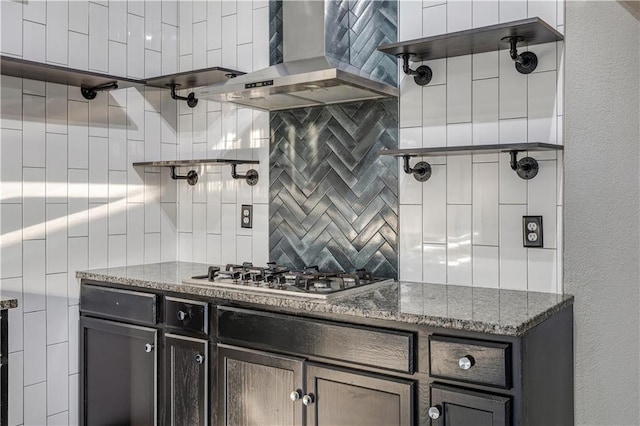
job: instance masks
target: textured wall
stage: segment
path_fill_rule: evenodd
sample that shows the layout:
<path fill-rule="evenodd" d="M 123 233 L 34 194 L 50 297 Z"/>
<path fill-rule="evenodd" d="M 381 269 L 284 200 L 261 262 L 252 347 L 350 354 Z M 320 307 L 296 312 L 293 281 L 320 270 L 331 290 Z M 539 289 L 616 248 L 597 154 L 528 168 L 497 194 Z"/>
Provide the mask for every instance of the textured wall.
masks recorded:
<path fill-rule="evenodd" d="M 397 278 L 397 165 L 395 160 L 377 155 L 379 149 L 397 147 L 398 100 L 352 103 L 271 113 L 269 235 L 270 259 L 297 269 L 316 264 L 323 269 L 351 271 L 365 267 L 380 276 Z M 336 1 L 325 4 L 327 54 L 353 64 L 395 85 L 397 77 L 395 60 L 375 50 L 378 44 L 395 41 L 397 37 L 397 2 Z M 282 27 L 278 25 L 277 17 L 281 10 L 281 2 L 271 0 L 271 60 L 278 58 Z"/>
<path fill-rule="evenodd" d="M 640 255 L 639 156 L 640 136 L 639 121 L 640 77 L 639 22 L 616 2 L 567 2 L 566 105 L 565 256 L 565 290 L 576 296 L 575 311 L 575 367 L 576 423 L 583 425 L 640 425 L 639 327 L 640 285 L 639 259 Z"/>
<path fill-rule="evenodd" d="M 398 80 L 397 63 L 395 58 L 377 51 L 379 45 L 397 41 L 398 24 L 397 19 L 399 0 L 388 1 L 355 0 L 348 0 L 349 6 L 349 61 L 352 65 L 369 73 L 379 79 L 395 86 Z"/>
<path fill-rule="evenodd" d="M 282 0 L 269 0 L 269 53 L 270 65 L 280 64 L 283 60 L 283 47 L 282 24 Z"/>
<path fill-rule="evenodd" d="M 531 154 L 541 165 L 537 177 L 528 181 L 521 180 L 509 167 L 509 154 L 461 155 L 430 158 L 433 174 L 429 181 L 420 184 L 410 175 L 400 173 L 400 227 L 399 231 L 400 278 L 405 280 L 548 292 L 562 292 L 562 212 L 562 152 L 544 152 Z M 563 42 L 532 46 L 540 61 L 537 69 L 527 76 L 517 73 L 507 50 L 435 60 L 427 63 L 435 75 L 428 86 L 416 86 L 411 76 L 400 75 L 400 148 L 531 142 L 563 143 L 562 104 Z M 537 1 L 487 0 L 432 2 L 406 0 L 399 2 L 399 40 L 408 40 L 538 16 L 562 33 L 564 26 L 564 4 L 563 0 Z M 522 246 L 522 215 L 543 215 L 544 249 L 527 249 Z"/>
<path fill-rule="evenodd" d="M 299 269 L 311 265 L 318 265 L 325 269 L 350 271 L 364 267 L 386 277 L 395 277 L 397 273 L 397 165 L 395 159 L 377 156 L 378 149 L 397 147 L 397 100 L 386 100 L 293 110 L 271 114 L 270 205 L 270 259 Z"/>

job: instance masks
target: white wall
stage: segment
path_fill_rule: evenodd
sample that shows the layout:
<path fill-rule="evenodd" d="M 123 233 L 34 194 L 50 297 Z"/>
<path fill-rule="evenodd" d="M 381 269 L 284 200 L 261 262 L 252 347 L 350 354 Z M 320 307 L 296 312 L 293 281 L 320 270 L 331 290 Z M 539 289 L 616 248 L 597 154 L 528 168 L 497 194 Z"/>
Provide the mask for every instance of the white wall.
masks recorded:
<path fill-rule="evenodd" d="M 0 287 L 3 296 L 17 296 L 20 308 L 10 311 L 10 391 L 9 424 L 77 424 L 78 372 L 78 286 L 74 276 L 76 270 L 184 259 L 211 262 L 236 262 L 236 246 L 239 260 L 267 261 L 268 145 L 268 116 L 202 101 L 194 111 L 171 100 L 167 91 L 140 87 L 101 93 L 90 102 L 81 97 L 78 88 L 1 76 L 0 82 L 2 110 L 0 157 Z M 2 1 L 0 6 L 2 31 L 1 54 L 42 62 L 138 78 L 218 65 L 245 70 L 268 65 L 268 2 L 229 2 L 115 1 Z M 229 179 L 229 167 L 210 169 L 195 187 L 170 180 L 167 169 L 131 167 L 134 161 L 218 156 L 218 149 L 224 157 L 253 158 L 263 161 L 260 184 L 252 190 Z M 265 230 L 263 234 L 236 230 L 237 204 L 254 202 L 255 226 Z M 178 253 L 178 228 L 180 232 L 180 257 Z M 241 146 L 244 151 L 227 151 Z M 263 243 L 253 244 L 253 236 Z"/>
<path fill-rule="evenodd" d="M 567 2 L 566 87 L 565 287 L 567 292 L 575 295 L 575 375 L 576 423 L 583 425 L 640 425 L 640 344 L 640 269 L 640 183 L 638 174 L 640 138 L 640 23 L 617 2 L 592 2 Z"/>
<path fill-rule="evenodd" d="M 269 113 L 216 102 L 202 102 L 197 108 L 191 109 L 182 104 L 179 109 L 179 159 L 219 158 L 260 160 L 260 165 L 238 165 L 238 173 L 243 174 L 251 167 L 259 172 L 259 182 L 253 188 L 241 180 L 233 180 L 230 176 L 230 166 L 200 167 L 200 180 L 196 186 L 188 186 L 182 182 L 178 186 L 179 197 L 178 204 L 179 260 L 219 264 L 238 263 L 249 261 L 262 265 L 268 261 Z M 180 5 L 180 45 L 179 54 L 181 70 L 215 65 L 246 72 L 269 67 L 269 1 L 208 2 L 182 1 Z M 253 229 L 240 228 L 240 208 L 242 204 L 252 204 L 254 214 Z"/>
<path fill-rule="evenodd" d="M 562 293 L 562 152 L 532 153 L 540 165 L 539 175 L 532 180 L 523 181 L 509 168 L 509 154 L 452 156 L 429 159 L 433 173 L 429 181 L 421 183 L 400 171 L 400 279 L 407 280 Z M 401 148 L 528 142 L 563 143 L 562 76 L 563 42 L 534 46 L 530 49 L 538 55 L 539 65 L 531 75 L 517 74 L 507 50 L 438 60 L 425 63 L 433 69 L 434 77 L 429 85 L 420 87 L 401 72 L 400 123 L 400 144 Z M 564 4 L 563 0 L 531 1 L 402 1 L 399 5 L 399 37 L 401 41 L 537 16 L 562 32 L 564 27 Z M 544 249 L 522 248 L 522 215 L 543 215 Z"/>

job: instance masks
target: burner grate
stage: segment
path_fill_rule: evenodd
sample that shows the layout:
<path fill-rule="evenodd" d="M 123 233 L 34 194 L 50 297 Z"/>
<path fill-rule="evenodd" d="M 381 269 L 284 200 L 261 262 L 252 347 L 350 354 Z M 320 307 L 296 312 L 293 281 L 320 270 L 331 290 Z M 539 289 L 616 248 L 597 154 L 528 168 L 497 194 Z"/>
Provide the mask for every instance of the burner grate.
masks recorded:
<path fill-rule="evenodd" d="M 386 280 L 375 279 L 372 273 L 364 269 L 359 269 L 351 273 L 340 271 L 321 271 L 318 265 L 311 265 L 300 271 L 293 271 L 274 262 L 267 263 L 266 267 L 255 266 L 248 261 L 241 264 L 227 264 L 223 269 L 217 266 L 209 266 L 207 275 L 193 277 L 193 279 L 206 279 L 211 282 L 218 283 L 230 282 L 235 285 L 243 285 L 258 288 L 265 288 L 290 292 L 314 294 L 329 294 Z"/>

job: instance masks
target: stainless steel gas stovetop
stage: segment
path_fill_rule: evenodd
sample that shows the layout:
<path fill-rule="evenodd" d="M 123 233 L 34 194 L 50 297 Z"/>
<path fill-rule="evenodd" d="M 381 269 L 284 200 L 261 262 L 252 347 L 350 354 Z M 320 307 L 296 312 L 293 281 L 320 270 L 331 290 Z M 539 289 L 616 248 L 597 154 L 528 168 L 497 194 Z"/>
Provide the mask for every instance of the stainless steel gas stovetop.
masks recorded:
<path fill-rule="evenodd" d="M 258 267 L 249 262 L 238 265 L 228 264 L 224 269 L 216 266 L 209 266 L 207 275 L 194 276 L 184 282 L 195 284 L 208 285 L 238 291 L 247 291 L 277 295 L 286 295 L 324 300 L 370 291 L 376 288 L 394 282 L 390 279 L 382 278 L 375 278 L 372 273 L 360 268 L 353 273 L 337 272 L 323 272 L 316 266 L 308 267 L 301 271 L 292 271 L 285 267 L 269 262 L 266 267 Z"/>

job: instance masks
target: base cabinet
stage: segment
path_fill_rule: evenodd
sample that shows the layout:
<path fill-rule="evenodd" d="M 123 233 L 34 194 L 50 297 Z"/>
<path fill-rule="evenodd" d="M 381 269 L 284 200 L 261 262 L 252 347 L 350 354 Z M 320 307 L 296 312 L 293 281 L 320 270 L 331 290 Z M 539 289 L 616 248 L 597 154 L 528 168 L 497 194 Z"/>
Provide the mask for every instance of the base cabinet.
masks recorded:
<path fill-rule="evenodd" d="M 218 349 L 219 374 L 218 372 L 219 425 L 236 425 L 257 426 L 270 425 L 297 426 L 302 424 L 302 405 L 291 399 L 292 392 L 300 398 L 302 394 L 302 382 L 303 360 L 259 351 L 219 344 Z"/>
<path fill-rule="evenodd" d="M 323 366 L 312 363 L 306 363 L 306 387 L 307 393 L 311 398 L 311 402 L 306 408 L 307 426 L 386 426 L 390 425 L 409 426 L 413 424 L 412 414 L 413 382 L 409 381 L 382 377 L 376 375 Z"/>
<path fill-rule="evenodd" d="M 159 295 L 83 284 L 81 288 L 80 324 L 81 330 L 81 378 L 80 425 L 95 426 L 136 425 L 207 426 L 213 423 L 209 418 L 215 409 L 210 406 L 210 342 L 208 334 L 208 307 L 206 303 L 173 298 L 164 303 Z M 160 309 L 163 305 L 169 312 L 161 316 Z"/>
<path fill-rule="evenodd" d="M 347 317 L 323 318 L 238 306 L 219 305 L 209 300 L 191 300 L 157 292 L 133 291 L 92 282 L 82 284 L 80 312 L 80 425 L 299 426 L 410 426 L 535 426 L 543 424 L 573 425 L 573 315 L 568 306 L 518 337 L 368 320 L 353 323 Z"/>
<path fill-rule="evenodd" d="M 360 425 L 411 426 L 412 420 L 413 382 L 391 378 L 308 362 L 303 359 L 226 345 L 218 344 L 220 416 L 219 424 L 228 426 L 243 425 L 281 425 L 356 426 Z"/>
<path fill-rule="evenodd" d="M 431 393 L 432 406 L 429 410 L 429 416 L 432 420 L 432 426 L 511 426 L 511 402 L 509 397 L 478 392 L 466 389 L 436 384 L 432 384 Z"/>
<path fill-rule="evenodd" d="M 208 426 L 208 403 L 209 384 L 208 359 L 209 355 L 208 350 L 209 341 L 168 333 L 165 336 L 165 381 L 167 388 L 165 404 L 168 419 L 166 425 L 177 425 Z"/>
<path fill-rule="evenodd" d="M 80 321 L 81 333 L 81 345 L 83 368 L 83 400 L 81 406 L 81 423 L 90 426 L 110 425 L 156 425 L 157 401 L 157 329 L 127 324 L 106 320 L 82 317 Z"/>

